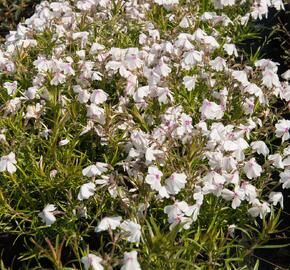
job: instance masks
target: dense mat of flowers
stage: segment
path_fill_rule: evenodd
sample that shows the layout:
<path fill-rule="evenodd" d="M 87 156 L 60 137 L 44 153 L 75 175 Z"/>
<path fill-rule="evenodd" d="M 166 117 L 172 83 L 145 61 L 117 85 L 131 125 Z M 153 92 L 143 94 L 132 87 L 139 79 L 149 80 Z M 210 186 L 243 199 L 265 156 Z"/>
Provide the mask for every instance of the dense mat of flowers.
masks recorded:
<path fill-rule="evenodd" d="M 235 33 L 247 30 L 248 21 L 266 16 L 270 5 L 280 10 L 284 4 L 279 0 L 242 1 L 228 0 L 215 0 L 208 4 L 217 12 L 203 10 L 200 1 L 163 0 L 141 1 L 81 0 L 77 1 L 43 2 L 37 7 L 34 15 L 10 33 L 0 50 L 0 157 L 0 186 L 2 222 L 12 219 L 13 225 L 2 226 L 6 232 L 13 226 L 24 233 L 51 236 L 61 232 L 69 238 L 75 238 L 78 248 L 84 250 L 80 259 L 86 269 L 101 269 L 119 266 L 123 269 L 161 269 L 145 264 L 151 253 L 147 239 L 154 234 L 149 224 L 153 220 L 161 229 L 182 233 L 186 231 L 196 234 L 198 228 L 208 228 L 210 218 L 215 214 L 227 212 L 218 225 L 227 235 L 230 242 L 235 238 L 235 231 L 256 219 L 265 220 L 278 206 L 283 208 L 283 193 L 273 191 L 275 187 L 290 188 L 290 150 L 288 146 L 290 121 L 283 118 L 290 100 L 290 70 L 283 74 L 281 81 L 277 74 L 279 64 L 267 59 L 245 59 L 234 43 L 240 41 Z M 100 235 L 99 250 L 92 251 L 82 236 L 88 233 Z M 183 238 L 175 241 L 175 245 L 184 245 Z M 279 112 L 272 106 L 279 101 Z M 197 256 L 195 262 L 208 261 Z M 273 173 L 281 175 L 274 181 Z M 243 12 L 237 16 L 236 8 Z"/>

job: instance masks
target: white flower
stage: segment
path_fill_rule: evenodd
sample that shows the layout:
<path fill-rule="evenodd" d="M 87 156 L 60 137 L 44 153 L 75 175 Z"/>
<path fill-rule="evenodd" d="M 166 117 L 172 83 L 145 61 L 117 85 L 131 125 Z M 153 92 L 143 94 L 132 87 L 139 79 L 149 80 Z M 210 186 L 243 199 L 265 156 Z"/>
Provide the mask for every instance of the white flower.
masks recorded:
<path fill-rule="evenodd" d="M 0 172 L 7 171 L 11 174 L 13 174 L 17 169 L 15 165 L 17 164 L 17 162 L 15 158 L 15 154 L 12 152 L 11 151 L 8 155 L 4 156 L 1 157 L 0 162 Z"/>
<path fill-rule="evenodd" d="M 201 188 L 197 186 L 195 190 L 194 191 L 193 197 L 196 202 L 197 205 L 201 206 L 203 204 L 204 196 L 203 192 Z"/>
<path fill-rule="evenodd" d="M 195 204 L 191 207 L 193 208 L 192 221 L 196 221 L 200 212 L 201 207 L 202 206 L 198 203 Z"/>
<path fill-rule="evenodd" d="M 90 93 L 86 90 L 81 90 L 83 89 L 79 90 L 78 95 L 78 96 L 77 100 L 81 103 L 84 104 L 82 103 L 86 103 L 88 102 L 90 98 Z"/>
<path fill-rule="evenodd" d="M 187 216 L 191 216 L 193 212 L 193 207 L 188 205 L 185 201 L 174 201 L 176 202 L 172 205 L 168 205 L 164 207 L 164 214 L 165 212 L 168 216 L 169 220 L 171 219 L 175 219 L 178 216 L 184 215 L 185 214 Z"/>
<path fill-rule="evenodd" d="M 93 196 L 96 189 L 96 187 L 94 183 L 90 182 L 91 183 L 86 183 L 82 185 L 78 194 L 78 200 L 83 201 L 81 200 L 87 199 L 92 196 Z"/>
<path fill-rule="evenodd" d="M 271 69 L 268 68 L 262 72 L 263 76 L 263 79 L 262 84 L 269 88 L 272 88 L 273 86 L 278 87 L 280 86 L 280 83 L 278 75 Z"/>
<path fill-rule="evenodd" d="M 179 3 L 179 0 L 154 0 L 154 2 L 160 5 L 165 5 L 165 6 L 177 4 Z"/>
<path fill-rule="evenodd" d="M 184 188 L 187 181 L 186 180 L 187 176 L 183 173 L 174 173 L 165 181 L 166 185 L 165 184 L 168 193 L 171 194 L 178 194 L 180 190 Z"/>
<path fill-rule="evenodd" d="M 249 212 L 251 216 L 255 217 L 260 216 L 261 220 L 267 213 L 271 212 L 271 210 L 268 204 L 269 203 L 264 202 L 262 203 L 257 199 L 255 199 L 252 204 L 252 207 L 247 211 Z"/>
<path fill-rule="evenodd" d="M 213 1 L 216 8 L 222 8 L 226 6 L 231 6 L 235 4 L 235 0 L 215 0 Z"/>
<path fill-rule="evenodd" d="M 48 204 L 38 215 L 42 220 L 42 222 L 46 223 L 47 226 L 51 226 L 56 220 L 56 219 L 53 213 L 56 209 L 56 207 L 52 204 Z"/>
<path fill-rule="evenodd" d="M 93 103 L 91 103 L 87 108 L 87 115 L 90 119 L 94 120 L 99 123 L 101 124 L 105 124 L 106 119 L 105 118 L 105 113 L 104 109 L 100 107 Z"/>
<path fill-rule="evenodd" d="M 98 89 L 96 90 L 94 90 L 91 95 L 90 100 L 93 103 L 97 105 L 100 104 L 104 103 L 107 99 L 108 98 L 108 94 L 103 91 L 104 90 Z"/>
<path fill-rule="evenodd" d="M 70 140 L 66 138 L 67 139 L 62 140 L 59 142 L 59 146 L 63 146 L 68 144 L 70 141 Z"/>
<path fill-rule="evenodd" d="M 275 206 L 279 203 L 282 209 L 283 209 L 283 196 L 282 192 L 271 192 L 269 195 L 269 201 L 274 203 L 272 204 Z"/>
<path fill-rule="evenodd" d="M 11 82 L 5 82 L 3 85 L 3 87 L 7 90 L 7 94 L 11 96 L 15 94 L 17 89 L 17 81 L 12 81 L 14 82 L 9 83 Z"/>
<path fill-rule="evenodd" d="M 269 2 L 264 0 L 264 1 L 260 3 L 264 3 L 261 5 L 256 2 L 252 6 L 251 16 L 256 20 L 258 17 L 261 21 L 263 17 L 264 14 L 267 18 L 268 14 L 268 6 Z"/>
<path fill-rule="evenodd" d="M 262 155 L 267 156 L 269 154 L 269 150 L 266 144 L 262 141 L 255 141 L 251 143 L 251 145 L 252 149 L 256 151 L 259 154 L 264 154 Z"/>
<path fill-rule="evenodd" d="M 224 112 L 221 106 L 215 103 L 216 102 L 211 102 L 206 99 L 204 99 L 202 107 L 198 110 L 201 112 L 202 118 L 209 119 L 220 119 L 223 117 L 224 113 Z"/>
<path fill-rule="evenodd" d="M 80 0 L 78 1 L 77 1 L 76 5 L 78 9 L 87 11 L 91 9 L 93 7 L 94 3 L 92 2 L 90 2 L 86 0 Z"/>
<path fill-rule="evenodd" d="M 290 154 L 290 146 L 286 147 L 283 151 L 283 155 L 285 156 L 289 156 Z"/>
<path fill-rule="evenodd" d="M 285 168 L 286 167 L 290 166 L 290 156 L 289 156 L 283 160 L 283 164 Z"/>
<path fill-rule="evenodd" d="M 55 178 L 56 174 L 57 176 L 58 171 L 55 169 L 54 169 L 50 171 L 50 175 L 49 173 L 51 179 Z"/>
<path fill-rule="evenodd" d="M 141 86 L 143 87 L 139 87 L 133 95 L 133 98 L 135 102 L 140 103 L 145 102 L 144 98 L 148 96 L 150 92 L 150 90 L 149 86 Z"/>
<path fill-rule="evenodd" d="M 92 130 L 97 130 L 94 126 L 94 122 L 90 120 L 86 123 L 88 124 L 83 128 L 81 134 L 80 132 L 80 136 L 81 136 L 87 133 Z"/>
<path fill-rule="evenodd" d="M 81 258 L 81 262 L 84 264 L 85 270 L 102 270 L 105 268 L 100 264 L 102 260 L 103 259 L 93 254 L 88 254 L 88 255 Z"/>
<path fill-rule="evenodd" d="M 91 165 L 82 170 L 82 174 L 85 176 L 90 177 L 103 174 L 104 173 L 108 171 L 108 164 L 100 162 L 98 162 L 94 165 Z"/>
<path fill-rule="evenodd" d="M 244 88 L 244 92 L 245 90 L 246 92 L 259 98 L 259 101 L 263 104 L 267 103 L 266 102 L 266 99 L 262 90 L 262 89 L 255 84 L 254 83 L 250 83 Z"/>
<path fill-rule="evenodd" d="M 115 230 L 118 226 L 119 228 L 122 218 L 121 216 L 116 216 L 114 217 L 106 217 L 101 220 L 95 229 L 95 232 L 99 232 L 109 230 Z"/>
<path fill-rule="evenodd" d="M 229 56 L 230 54 L 230 56 L 234 54 L 236 58 L 237 56 L 238 58 L 238 53 L 235 45 L 233 44 L 224 44 L 223 47 L 225 51 L 226 51 Z"/>
<path fill-rule="evenodd" d="M 237 164 L 238 164 L 236 160 L 236 159 L 232 158 L 234 157 L 229 156 L 227 157 L 223 157 L 222 162 L 222 166 L 221 168 L 228 172 L 231 172 L 237 169 Z M 241 153 L 243 153 L 242 150 Z"/>
<path fill-rule="evenodd" d="M 126 54 L 124 63 L 127 68 L 131 71 L 135 70 L 136 69 L 141 68 L 143 64 L 143 62 L 139 57 L 138 53 L 138 49 L 134 48 L 129 48 Z M 121 68 L 120 71 L 121 73 Z"/>
<path fill-rule="evenodd" d="M 42 105 L 39 103 L 35 104 L 37 105 L 28 105 L 27 107 L 27 111 L 24 117 L 24 118 L 29 120 L 30 119 L 34 118 L 36 119 L 40 118 L 42 110 L 43 110 L 43 105 Z"/>
<path fill-rule="evenodd" d="M 121 268 L 121 270 L 141 270 L 140 264 L 139 263 L 137 259 L 137 254 L 139 254 L 135 251 L 130 251 L 132 252 L 125 252 L 124 255 L 124 260 L 123 264 Z"/>
<path fill-rule="evenodd" d="M 184 68 L 188 70 L 192 67 L 198 63 L 202 62 L 203 55 L 204 53 L 200 51 L 192 50 L 190 50 L 184 54 L 184 58 L 182 63 L 181 64 Z"/>
<path fill-rule="evenodd" d="M 95 54 L 99 52 L 97 51 L 101 51 L 105 49 L 105 46 L 101 44 L 97 43 L 93 43 L 90 49 L 90 54 Z"/>
<path fill-rule="evenodd" d="M 243 103 L 243 108 L 245 113 L 248 114 L 252 114 L 254 111 L 255 101 L 254 97 L 249 97 L 251 98 L 246 98 L 244 102 Z"/>
<path fill-rule="evenodd" d="M 255 66 L 260 68 L 262 70 L 271 70 L 275 72 L 279 71 L 278 70 L 278 65 L 281 65 L 277 62 L 274 62 L 268 59 L 261 59 L 257 61 L 256 60 Z M 266 0 L 262 0 L 264 1 Z"/>
<path fill-rule="evenodd" d="M 290 80 L 290 69 L 287 70 L 287 71 L 282 74 L 282 78 L 286 80 Z"/>
<path fill-rule="evenodd" d="M 245 194 L 243 190 L 238 187 L 235 187 L 234 191 L 232 191 L 228 189 L 223 189 L 221 194 L 224 199 L 228 201 L 231 200 L 232 200 L 232 205 L 231 205 L 233 209 L 235 209 L 240 206 L 240 205 L 243 199 L 244 201 L 245 195 Z"/>
<path fill-rule="evenodd" d="M 163 173 L 155 166 L 150 166 L 148 169 L 148 174 L 145 179 L 145 182 L 149 184 L 153 190 L 158 191 L 161 189 L 161 179 L 163 175 Z"/>
<path fill-rule="evenodd" d="M 203 41 L 205 44 L 206 45 L 207 45 L 210 50 L 215 50 L 215 49 L 220 47 L 220 46 L 216 39 L 215 38 L 215 37 L 208 35 L 206 35 L 203 40 Z"/>
<path fill-rule="evenodd" d="M 237 171 L 234 172 L 229 174 L 224 173 L 224 176 L 227 182 L 227 183 L 231 183 L 235 185 L 238 185 L 240 181 L 239 174 L 239 172 Z"/>
<path fill-rule="evenodd" d="M 193 75 L 195 76 L 185 76 L 183 79 L 183 83 L 186 89 L 189 91 L 193 90 L 195 87 L 196 82 L 197 78 L 197 76 Z"/>
<path fill-rule="evenodd" d="M 180 224 L 182 224 L 182 228 L 187 230 L 188 228 L 189 230 L 191 223 L 192 225 L 193 220 L 194 219 L 190 217 L 186 217 L 181 215 L 182 216 L 178 216 L 172 220 L 169 220 L 170 225 L 169 229 L 171 230 L 175 227 Z"/>
<path fill-rule="evenodd" d="M 66 80 L 66 76 L 63 74 L 59 72 L 58 72 L 54 74 L 54 76 L 50 82 L 51 85 L 55 85 L 56 86 L 60 84 L 63 84 Z"/>
<path fill-rule="evenodd" d="M 173 101 L 173 97 L 172 92 L 168 89 L 170 88 L 164 87 L 157 87 L 155 92 L 158 98 L 158 101 L 161 103 L 166 104 L 170 101 Z"/>
<path fill-rule="evenodd" d="M 127 240 L 130 242 L 135 243 L 139 243 L 141 235 L 141 227 L 139 224 L 129 220 L 126 220 L 121 223 L 120 228 L 124 230 L 127 236 Z"/>
<path fill-rule="evenodd" d="M 285 171 L 280 173 L 280 183 L 283 183 L 282 188 L 285 189 L 286 187 L 286 189 L 290 188 L 290 170 L 285 170 Z"/>
<path fill-rule="evenodd" d="M 100 174 L 98 168 L 97 169 L 96 165 L 91 165 L 82 170 L 82 174 L 85 176 L 86 176 L 90 177 L 95 176 Z"/>
<path fill-rule="evenodd" d="M 233 238 L 235 235 L 235 229 L 238 227 L 234 224 L 232 224 L 228 226 L 228 231 L 229 235 Z"/>
<path fill-rule="evenodd" d="M 282 169 L 284 168 L 284 164 L 282 160 L 282 156 L 279 154 L 272 154 L 274 155 L 269 155 L 268 158 L 268 160 L 272 163 L 274 167 Z"/>
<path fill-rule="evenodd" d="M 283 120 L 279 120 L 277 124 L 275 124 L 276 131 L 275 132 L 276 137 L 282 137 L 282 142 L 289 139 L 290 137 L 289 131 L 290 125 L 290 120 L 281 119 Z"/>
<path fill-rule="evenodd" d="M 222 70 L 226 69 L 227 65 L 226 67 L 226 61 L 222 58 L 218 56 L 219 57 L 217 57 L 213 60 L 210 61 L 210 64 L 212 68 L 216 71 L 224 71 Z"/>
<path fill-rule="evenodd" d="M 249 183 L 250 182 L 244 181 L 243 181 L 241 185 L 241 189 L 244 191 L 245 195 L 245 199 L 251 203 L 257 198 L 257 191 L 256 187 Z"/>
<path fill-rule="evenodd" d="M 165 206 L 164 211 L 168 216 L 168 221 L 170 225 L 170 230 L 171 230 L 177 225 L 182 223 L 183 225 L 182 227 L 185 229 L 189 229 L 191 224 L 194 220 L 194 216 L 193 218 L 192 215 L 196 215 L 197 216 L 198 214 L 196 210 L 196 205 L 190 206 L 184 201 L 178 202 L 180 201 L 176 201 L 173 205 L 169 205 Z"/>
<path fill-rule="evenodd" d="M 154 146 L 152 146 L 146 149 L 145 157 L 146 161 L 151 162 L 154 160 L 156 160 L 155 154 L 156 155 L 158 155 L 156 156 L 163 154 L 163 151 L 155 149 L 154 150 Z"/>
<path fill-rule="evenodd" d="M 184 16 L 179 24 L 180 27 L 184 28 L 188 28 L 190 25 L 189 17 L 188 16 Z"/>
<path fill-rule="evenodd" d="M 158 192 L 159 192 L 159 196 L 162 198 L 169 198 L 169 195 L 165 186 L 161 186 L 161 187 Z"/>
<path fill-rule="evenodd" d="M 247 86 L 249 83 L 247 76 L 247 73 L 244 71 L 233 71 L 232 74 L 233 78 L 240 82 L 243 86 Z"/>
<path fill-rule="evenodd" d="M 255 158 L 251 158 L 248 162 L 246 162 L 244 167 L 244 171 L 249 179 L 256 178 L 260 176 L 262 171 L 262 167 L 256 162 Z"/>

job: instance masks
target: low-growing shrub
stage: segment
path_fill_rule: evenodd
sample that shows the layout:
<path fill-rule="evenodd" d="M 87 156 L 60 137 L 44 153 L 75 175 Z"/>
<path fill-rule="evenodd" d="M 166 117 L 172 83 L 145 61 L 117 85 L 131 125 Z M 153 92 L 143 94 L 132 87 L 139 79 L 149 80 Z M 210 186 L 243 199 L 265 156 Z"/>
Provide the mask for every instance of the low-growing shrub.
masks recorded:
<path fill-rule="evenodd" d="M 268 247 L 264 244 L 276 234 L 283 202 L 283 194 L 274 190 L 279 186 L 285 189 L 290 188 L 290 149 L 288 145 L 290 122 L 282 117 L 288 112 L 290 71 L 285 72 L 280 80 L 277 73 L 279 63 L 259 58 L 259 51 L 245 57 L 234 45 L 258 35 L 252 31 L 250 21 L 266 16 L 270 5 L 278 9 L 284 8 L 282 1 L 190 0 L 168 0 L 140 1 L 80 0 L 76 1 L 43 2 L 36 7 L 35 14 L 9 34 L 0 51 L 0 203 L 0 221 L 3 241 L 21 243 L 14 259 L 7 252 L 7 245 L 3 247 L 2 265 L 18 269 L 164 269 L 259 269 L 259 260 L 253 251 Z"/>

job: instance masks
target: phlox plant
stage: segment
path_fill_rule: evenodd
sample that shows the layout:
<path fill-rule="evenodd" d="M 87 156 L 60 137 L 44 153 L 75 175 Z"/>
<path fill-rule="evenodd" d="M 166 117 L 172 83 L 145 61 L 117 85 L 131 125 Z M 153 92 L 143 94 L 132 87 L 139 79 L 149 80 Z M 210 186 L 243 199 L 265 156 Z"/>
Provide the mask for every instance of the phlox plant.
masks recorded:
<path fill-rule="evenodd" d="M 282 116 L 289 111 L 290 91 L 290 71 L 285 72 L 280 79 L 277 73 L 279 64 L 270 60 L 246 55 L 236 46 L 247 38 L 258 36 L 251 29 L 251 22 L 267 16 L 269 8 L 284 9 L 283 1 L 212 0 L 195 1 L 177 0 L 128 1 L 118 0 L 88 0 L 64 1 L 44 1 L 36 7 L 34 15 L 18 25 L 6 38 L 0 49 L 0 231 L 23 239 L 24 251 L 17 253 L 12 269 L 117 269 L 128 270 L 151 269 L 259 269 L 259 259 L 254 253 L 256 249 L 267 247 L 266 243 L 277 230 L 280 214 L 283 208 L 283 193 L 275 191 L 277 187 L 290 188 L 290 122 Z M 8 267 L 4 249 L 1 268 Z M 282 104 L 278 111 L 274 105 L 278 100 Z"/>

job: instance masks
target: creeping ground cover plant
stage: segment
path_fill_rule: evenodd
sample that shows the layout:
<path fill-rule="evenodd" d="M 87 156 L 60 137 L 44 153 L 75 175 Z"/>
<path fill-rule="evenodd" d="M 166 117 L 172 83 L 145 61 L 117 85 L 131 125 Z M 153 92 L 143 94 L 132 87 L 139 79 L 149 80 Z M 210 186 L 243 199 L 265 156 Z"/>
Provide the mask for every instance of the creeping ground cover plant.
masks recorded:
<path fill-rule="evenodd" d="M 152 1 L 122 0 L 76 0 L 72 1 L 44 1 L 36 7 L 34 15 L 18 25 L 16 31 L 11 31 L 0 48 L 0 224 L 1 232 L 22 240 L 23 249 L 15 255 L 14 261 L 9 263 L 2 252 L 1 267 L 10 269 L 119 269 L 124 270 L 157 269 L 259 269 L 259 260 L 254 253 L 256 249 L 265 248 L 268 240 L 276 233 L 284 198 L 277 188 L 290 189 L 290 121 L 283 116 L 289 111 L 290 91 L 290 69 L 279 78 L 277 74 L 279 63 L 260 57 L 258 53 L 246 55 L 236 46 L 246 39 L 257 37 L 251 28 L 251 22 L 267 16 L 269 8 L 284 9 L 283 1 L 277 0 L 202 0 L 156 0 Z"/>

